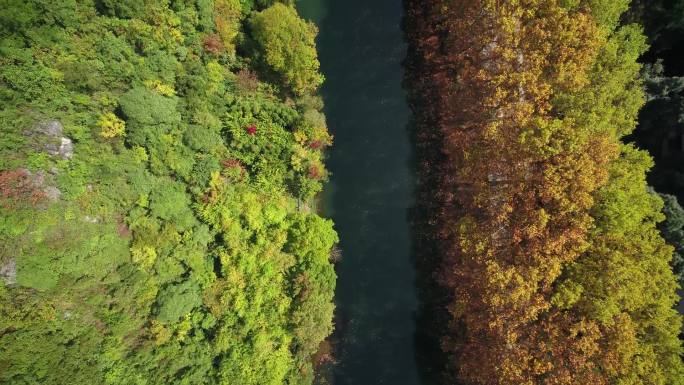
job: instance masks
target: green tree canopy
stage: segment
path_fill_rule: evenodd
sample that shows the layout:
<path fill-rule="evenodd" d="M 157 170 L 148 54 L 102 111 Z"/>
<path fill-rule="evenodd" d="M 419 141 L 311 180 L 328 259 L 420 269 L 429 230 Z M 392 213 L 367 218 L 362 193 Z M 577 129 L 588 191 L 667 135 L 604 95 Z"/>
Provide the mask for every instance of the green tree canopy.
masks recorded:
<path fill-rule="evenodd" d="M 254 39 L 258 46 L 261 59 L 266 66 L 280 77 L 283 81 L 295 94 L 300 95 L 314 92 L 322 83 L 324 79 L 319 72 L 320 65 L 317 56 L 315 41 L 318 29 L 315 25 L 300 18 L 294 8 L 281 3 L 276 3 L 265 10 L 254 15 L 251 21 Z"/>
<path fill-rule="evenodd" d="M 659 228 L 666 241 L 675 248 L 672 258 L 671 264 L 674 272 L 678 279 L 681 286 L 684 286 L 684 210 L 679 203 L 675 196 L 667 194 L 659 194 L 664 202 L 663 212 L 665 215 L 665 221 L 659 224 Z"/>

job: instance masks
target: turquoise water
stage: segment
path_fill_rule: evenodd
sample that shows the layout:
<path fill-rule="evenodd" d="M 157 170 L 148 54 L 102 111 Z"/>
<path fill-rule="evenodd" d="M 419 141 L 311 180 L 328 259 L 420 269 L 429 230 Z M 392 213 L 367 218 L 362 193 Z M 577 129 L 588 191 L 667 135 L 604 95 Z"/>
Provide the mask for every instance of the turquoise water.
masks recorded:
<path fill-rule="evenodd" d="M 408 385 L 421 384 L 416 356 L 415 342 L 417 298 L 409 228 L 408 211 L 412 205 L 413 179 L 411 164 L 412 150 L 407 127 L 410 115 L 402 86 L 403 74 L 402 62 L 407 54 L 401 28 L 402 0 L 301 0 L 299 4 L 301 15 L 317 22 L 320 30 L 318 42 L 322 71 L 327 78 L 322 90 L 329 127 L 335 139 L 327 163 L 332 175 L 323 200 L 325 214 L 333 219 L 341 239 L 342 259 L 338 266 L 336 333 L 332 339 L 336 349 L 335 359 L 337 363 L 329 368 L 328 378 L 336 385 Z"/>

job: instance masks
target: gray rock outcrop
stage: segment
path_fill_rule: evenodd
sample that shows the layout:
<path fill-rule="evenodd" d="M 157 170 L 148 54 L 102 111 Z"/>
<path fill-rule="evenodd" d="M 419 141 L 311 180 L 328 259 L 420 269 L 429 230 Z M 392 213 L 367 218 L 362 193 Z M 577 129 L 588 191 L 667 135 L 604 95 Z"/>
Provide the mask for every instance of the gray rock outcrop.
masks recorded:
<path fill-rule="evenodd" d="M 10 258 L 9 260 L 2 264 L 0 264 L 0 278 L 7 286 L 16 284 L 16 276 L 17 272 L 16 265 L 16 261 L 14 258 Z"/>
<path fill-rule="evenodd" d="M 73 147 L 73 143 L 71 139 L 63 135 L 63 127 L 62 123 L 56 120 L 45 120 L 38 123 L 36 127 L 36 130 L 39 135 L 47 137 L 47 140 L 43 147 L 48 154 L 55 156 L 59 156 L 64 159 L 72 159 L 74 149 Z"/>

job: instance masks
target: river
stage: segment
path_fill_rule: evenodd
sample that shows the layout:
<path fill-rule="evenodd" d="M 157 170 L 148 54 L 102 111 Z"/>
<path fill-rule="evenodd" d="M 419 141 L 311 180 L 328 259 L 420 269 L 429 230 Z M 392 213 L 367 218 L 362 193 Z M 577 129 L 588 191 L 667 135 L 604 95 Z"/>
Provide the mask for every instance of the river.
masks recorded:
<path fill-rule="evenodd" d="M 407 127 L 410 114 L 402 84 L 406 47 L 401 29 L 402 0 L 299 0 L 298 6 L 303 16 L 317 23 L 320 29 L 318 44 L 322 72 L 327 77 L 322 92 L 329 129 L 334 136 L 334 144 L 326 162 L 332 175 L 323 198 L 324 214 L 333 219 L 341 240 L 342 259 L 338 266 L 336 331 L 332 339 L 336 347 L 335 364 L 330 366 L 327 380 L 337 385 L 412 385 L 421 384 L 416 356 L 415 344 L 417 297 L 414 266 L 412 260 L 408 213 L 413 203 L 412 147 Z"/>

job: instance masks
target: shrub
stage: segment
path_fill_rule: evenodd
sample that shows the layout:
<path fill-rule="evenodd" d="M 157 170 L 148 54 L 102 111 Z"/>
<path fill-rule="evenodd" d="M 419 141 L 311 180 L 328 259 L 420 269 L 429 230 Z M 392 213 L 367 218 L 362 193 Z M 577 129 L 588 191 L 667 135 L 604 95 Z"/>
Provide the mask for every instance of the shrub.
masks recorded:
<path fill-rule="evenodd" d="M 259 81 L 255 73 L 252 72 L 247 69 L 242 69 L 236 74 L 234 82 L 235 86 L 239 92 L 246 94 L 253 93 L 257 91 L 259 85 Z"/>
<path fill-rule="evenodd" d="M 120 97 L 119 103 L 127 121 L 132 121 L 139 124 L 148 125 L 172 124 L 180 122 L 180 115 L 176 110 L 177 102 L 175 98 L 166 97 L 160 94 L 151 91 L 143 87 L 135 87 Z"/>
<path fill-rule="evenodd" d="M 98 10 L 102 14 L 110 16 L 116 16 L 122 18 L 132 18 L 140 16 L 144 8 L 144 2 L 136 0 L 96 0 L 95 3 Z"/>
<path fill-rule="evenodd" d="M 45 194 L 39 189 L 35 185 L 27 171 L 23 170 L 14 170 L 12 171 L 4 171 L 0 172 L 0 206 L 6 209 L 28 204 L 33 205 L 45 198 Z"/>
<path fill-rule="evenodd" d="M 180 186 L 176 184 L 166 183 L 163 188 L 153 191 L 150 197 L 150 204 L 151 214 L 160 219 L 171 222 L 174 226 L 180 230 L 184 230 L 190 228 L 195 222 L 193 214 L 190 208 L 190 201 L 187 195 L 182 191 Z"/>
<path fill-rule="evenodd" d="M 122 136 L 125 134 L 125 122 L 115 115 L 114 113 L 108 112 L 101 116 L 101 117 L 97 124 L 100 129 L 100 136 L 107 138 L 112 138 Z"/>
<path fill-rule="evenodd" d="M 187 314 L 202 303 L 202 299 L 198 284 L 189 281 L 182 283 L 168 286 L 160 292 L 157 299 L 158 307 L 158 318 L 162 321 L 177 321 L 183 316 Z"/>
<path fill-rule="evenodd" d="M 663 212 L 667 219 L 659 225 L 659 229 L 667 242 L 675 248 L 671 263 L 674 272 L 681 285 L 684 285 L 684 211 L 675 196 L 666 194 L 659 194 L 664 202 Z"/>
<path fill-rule="evenodd" d="M 144 82 L 145 86 L 150 90 L 164 96 L 171 97 L 176 95 L 176 92 L 173 87 L 163 83 L 159 80 L 149 80 Z"/>

